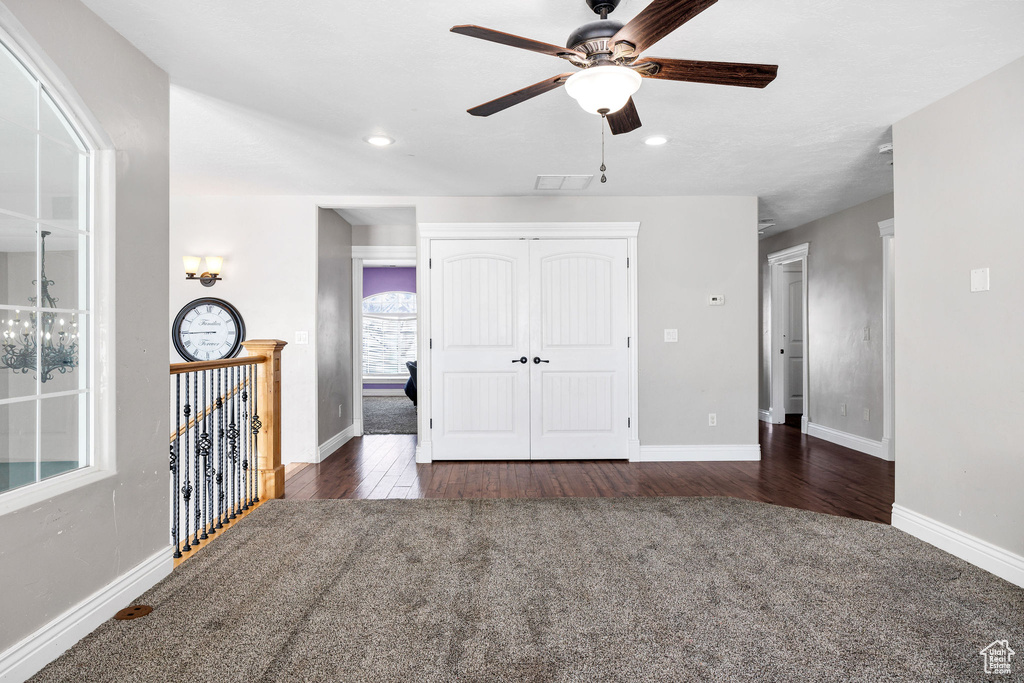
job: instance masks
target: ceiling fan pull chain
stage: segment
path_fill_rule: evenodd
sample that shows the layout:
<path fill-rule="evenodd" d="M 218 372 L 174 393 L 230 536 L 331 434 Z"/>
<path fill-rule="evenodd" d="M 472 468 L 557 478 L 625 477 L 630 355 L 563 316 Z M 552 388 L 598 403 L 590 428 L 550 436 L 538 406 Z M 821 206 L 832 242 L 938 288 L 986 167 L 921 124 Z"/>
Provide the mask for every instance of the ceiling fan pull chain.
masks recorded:
<path fill-rule="evenodd" d="M 607 115 L 607 110 L 601 110 L 601 158 L 602 162 L 600 168 L 602 172 L 601 180 L 602 184 L 607 182 L 607 178 L 604 172 L 606 171 L 605 158 L 605 122 Z"/>

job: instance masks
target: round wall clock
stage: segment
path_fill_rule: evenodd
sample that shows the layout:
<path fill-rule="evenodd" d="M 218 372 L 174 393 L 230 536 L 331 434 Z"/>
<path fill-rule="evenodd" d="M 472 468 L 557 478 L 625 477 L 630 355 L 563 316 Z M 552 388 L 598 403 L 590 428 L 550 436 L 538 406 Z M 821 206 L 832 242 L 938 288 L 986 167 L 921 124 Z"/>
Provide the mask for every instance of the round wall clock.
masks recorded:
<path fill-rule="evenodd" d="M 182 308 L 175 318 L 171 332 L 173 344 L 179 355 L 187 361 L 202 361 L 215 360 L 236 357 L 241 349 L 241 343 L 245 337 L 244 323 L 238 310 L 228 302 L 217 298 L 206 297 L 194 300 Z"/>

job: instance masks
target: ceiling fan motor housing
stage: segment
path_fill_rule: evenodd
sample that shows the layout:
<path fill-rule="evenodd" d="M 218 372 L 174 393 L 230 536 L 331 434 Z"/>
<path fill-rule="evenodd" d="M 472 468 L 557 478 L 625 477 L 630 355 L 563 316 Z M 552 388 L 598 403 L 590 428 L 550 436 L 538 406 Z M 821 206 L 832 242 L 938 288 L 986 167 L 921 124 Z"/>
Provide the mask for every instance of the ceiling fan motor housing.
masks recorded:
<path fill-rule="evenodd" d="M 569 36 L 566 47 L 582 52 L 588 55 L 604 52 L 610 53 L 610 39 L 623 27 L 623 23 L 610 19 L 604 19 L 586 23 L 579 27 Z"/>

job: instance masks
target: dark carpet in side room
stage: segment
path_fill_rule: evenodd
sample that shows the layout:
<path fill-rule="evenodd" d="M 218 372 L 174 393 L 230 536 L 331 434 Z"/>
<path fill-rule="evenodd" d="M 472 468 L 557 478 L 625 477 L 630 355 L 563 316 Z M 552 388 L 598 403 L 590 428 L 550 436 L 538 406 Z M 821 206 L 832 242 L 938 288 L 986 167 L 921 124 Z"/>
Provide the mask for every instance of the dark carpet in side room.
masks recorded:
<path fill-rule="evenodd" d="M 588 499 L 270 501 L 217 539 L 136 602 L 154 606 L 152 615 L 133 621 L 109 621 L 39 674 L 38 681 L 440 681 L 942 681 L 983 679 L 981 649 L 998 638 L 1019 644 L 1024 633 L 1024 591 L 889 526 L 730 498 Z"/>
<path fill-rule="evenodd" d="M 411 400 L 404 396 L 400 397 L 384 396 L 363 396 L 363 434 L 417 434 L 417 414 L 416 409 Z"/>

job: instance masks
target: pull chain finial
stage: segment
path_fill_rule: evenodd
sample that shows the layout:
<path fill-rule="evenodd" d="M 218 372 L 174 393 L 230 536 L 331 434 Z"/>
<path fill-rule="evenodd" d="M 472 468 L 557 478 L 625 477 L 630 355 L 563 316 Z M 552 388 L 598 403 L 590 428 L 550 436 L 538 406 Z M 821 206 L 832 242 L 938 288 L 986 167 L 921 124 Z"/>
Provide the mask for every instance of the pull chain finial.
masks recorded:
<path fill-rule="evenodd" d="M 600 170 L 602 173 L 601 179 L 602 184 L 607 182 L 607 177 L 604 172 L 606 171 L 605 156 L 605 121 L 608 113 L 608 109 L 601 109 L 597 111 L 601 116 L 601 163 Z"/>

